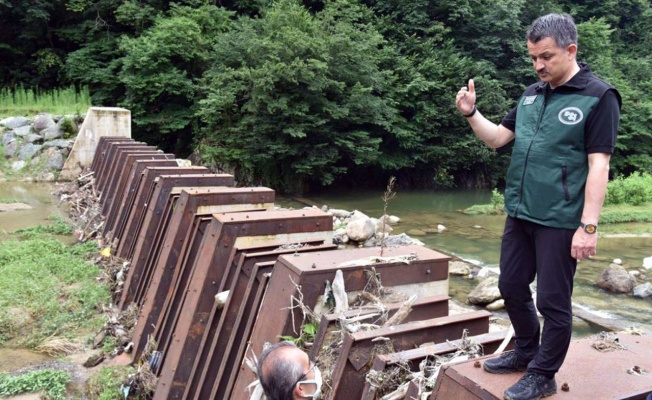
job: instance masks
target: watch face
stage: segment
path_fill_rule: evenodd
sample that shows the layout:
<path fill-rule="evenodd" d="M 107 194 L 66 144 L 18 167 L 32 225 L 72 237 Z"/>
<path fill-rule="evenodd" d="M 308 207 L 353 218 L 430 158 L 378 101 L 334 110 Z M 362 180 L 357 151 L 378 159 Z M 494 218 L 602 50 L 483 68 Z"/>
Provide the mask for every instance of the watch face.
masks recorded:
<path fill-rule="evenodd" d="M 596 231 L 597 230 L 597 226 L 592 224 L 586 224 L 584 227 L 585 232 L 589 234 L 594 234 Z"/>

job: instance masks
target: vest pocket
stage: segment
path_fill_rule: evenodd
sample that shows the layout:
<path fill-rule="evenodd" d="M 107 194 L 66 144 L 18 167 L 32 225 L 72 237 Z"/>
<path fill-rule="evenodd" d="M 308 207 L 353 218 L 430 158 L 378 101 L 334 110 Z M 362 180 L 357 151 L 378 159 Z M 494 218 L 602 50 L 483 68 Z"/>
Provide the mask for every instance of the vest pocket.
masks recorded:
<path fill-rule="evenodd" d="M 570 200 L 570 195 L 567 183 L 567 167 L 568 166 L 564 165 L 561 167 L 562 171 L 561 175 L 562 179 L 562 186 L 565 200 L 568 201 Z"/>

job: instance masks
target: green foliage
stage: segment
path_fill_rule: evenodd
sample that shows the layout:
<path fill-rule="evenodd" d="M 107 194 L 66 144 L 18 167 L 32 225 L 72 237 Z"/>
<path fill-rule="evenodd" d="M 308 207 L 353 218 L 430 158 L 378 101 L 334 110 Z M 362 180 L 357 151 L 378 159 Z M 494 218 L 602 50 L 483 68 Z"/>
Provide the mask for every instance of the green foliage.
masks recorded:
<path fill-rule="evenodd" d="M 648 173 L 640 173 L 636 172 L 625 178 L 619 177 L 609 183 L 607 187 L 607 193 L 605 199 L 605 205 L 627 204 L 637 206 L 648 202 L 652 202 L 652 176 Z"/>
<path fill-rule="evenodd" d="M 70 373 L 64 371 L 44 369 L 30 372 L 16 376 L 11 376 L 0 373 L 0 396 L 10 396 L 32 392 L 42 392 L 46 399 L 65 399 L 66 385 L 71 379 Z"/>
<path fill-rule="evenodd" d="M 98 267 L 88 264 L 84 258 L 91 246 L 67 246 L 55 239 L 47 236 L 42 236 L 38 238 L 20 241 L 8 240 L 0 241 L 0 321 L 4 321 L 5 329 L 9 332 L 16 332 L 16 327 L 12 327 L 8 309 L 19 308 L 28 312 L 34 322 L 29 331 L 21 338 L 21 342 L 30 347 L 37 345 L 46 337 L 67 332 L 83 335 L 101 326 L 103 318 L 97 314 L 97 306 L 109 301 L 109 292 L 95 279 L 99 273 Z"/>
<path fill-rule="evenodd" d="M 12 89 L 5 87 L 0 90 L 0 116 L 32 115 L 44 112 L 55 114 L 79 114 L 86 111 L 87 108 L 91 106 L 89 88 L 85 86 L 78 90 L 73 86 L 66 88 L 48 90 L 44 90 L 29 88 L 19 86 Z"/>
<path fill-rule="evenodd" d="M 635 206 L 627 204 L 622 204 L 605 206 L 600 216 L 600 223 L 603 224 L 630 223 L 628 222 L 652 222 L 652 201 Z M 651 227 L 649 227 L 648 232 Z"/>
<path fill-rule="evenodd" d="M 314 342 L 315 336 L 317 332 L 319 327 L 319 323 L 305 323 L 301 328 L 301 332 L 299 337 L 287 336 L 280 336 L 281 340 L 291 341 L 299 347 L 305 347 L 306 344 Z"/>
<path fill-rule="evenodd" d="M 213 58 L 216 62 L 207 74 L 204 85 L 208 95 L 200 104 L 199 115 L 206 124 L 198 147 L 206 159 L 236 166 L 239 178 L 246 182 L 262 182 L 288 192 L 300 192 L 311 182 L 328 185 L 352 166 L 382 165 L 394 161 L 381 159 L 380 144 L 385 141 L 401 144 L 400 132 L 392 127 L 398 113 L 391 98 L 382 96 L 395 81 L 394 73 L 384 65 L 387 44 L 371 25 L 359 21 L 365 17 L 364 9 L 338 1 L 328 3 L 323 11 L 312 15 L 294 0 L 277 1 L 257 19 L 239 18 L 232 30 L 218 37 Z"/>
<path fill-rule="evenodd" d="M 17 230 L 15 233 L 19 233 L 23 239 L 32 239 L 44 234 L 59 235 L 70 235 L 72 232 L 72 226 L 64 219 L 61 216 L 53 215 L 48 218 L 53 223 L 46 225 L 39 225 L 27 228 Z"/>
<path fill-rule="evenodd" d="M 463 210 L 463 213 L 469 215 L 496 215 L 503 214 L 504 204 L 504 195 L 496 189 L 492 189 L 491 203 L 489 204 L 474 205 Z"/>

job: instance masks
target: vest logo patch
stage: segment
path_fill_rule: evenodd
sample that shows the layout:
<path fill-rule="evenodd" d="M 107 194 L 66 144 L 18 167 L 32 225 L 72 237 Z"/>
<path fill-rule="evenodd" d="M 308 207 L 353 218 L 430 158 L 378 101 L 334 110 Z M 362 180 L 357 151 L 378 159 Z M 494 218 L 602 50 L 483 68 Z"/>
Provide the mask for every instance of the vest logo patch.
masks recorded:
<path fill-rule="evenodd" d="M 527 96 L 524 98 L 523 105 L 530 105 L 534 103 L 537 97 L 537 95 L 533 95 L 535 96 Z"/>
<path fill-rule="evenodd" d="M 583 113 L 579 108 L 575 107 L 569 107 L 562 109 L 558 115 L 558 118 L 561 123 L 568 125 L 573 125 L 577 124 L 583 120 Z"/>

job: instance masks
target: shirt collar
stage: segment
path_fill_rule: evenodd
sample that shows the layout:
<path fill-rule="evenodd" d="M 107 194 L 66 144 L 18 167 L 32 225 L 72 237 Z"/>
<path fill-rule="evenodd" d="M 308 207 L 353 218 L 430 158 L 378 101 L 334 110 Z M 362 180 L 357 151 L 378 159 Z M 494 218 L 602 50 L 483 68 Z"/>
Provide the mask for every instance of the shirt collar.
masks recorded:
<path fill-rule="evenodd" d="M 587 64 L 583 63 L 579 63 L 580 70 L 568 81 L 562 85 L 557 88 L 568 87 L 578 89 L 584 89 L 589 81 L 589 77 L 592 73 L 591 69 Z M 538 91 L 545 91 L 549 86 L 547 82 L 540 82 L 535 89 Z"/>

